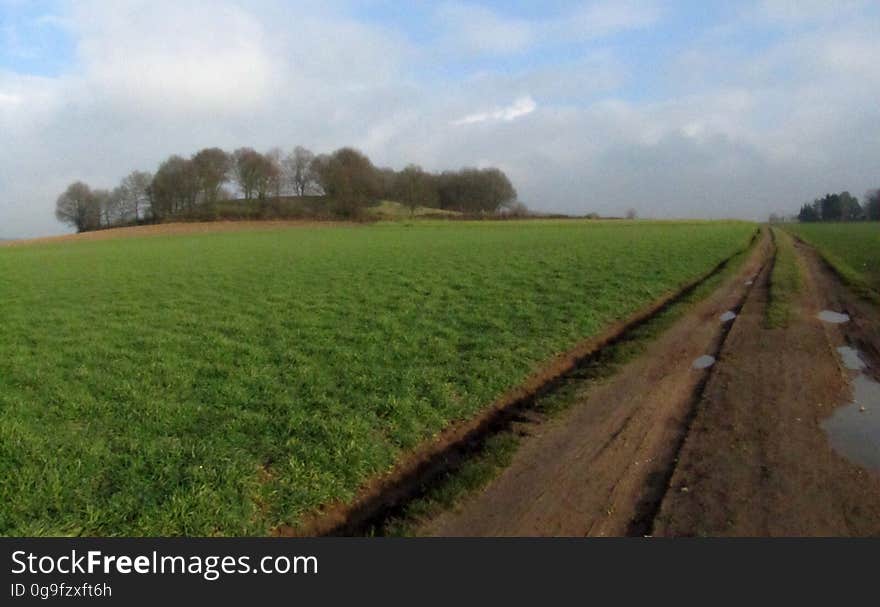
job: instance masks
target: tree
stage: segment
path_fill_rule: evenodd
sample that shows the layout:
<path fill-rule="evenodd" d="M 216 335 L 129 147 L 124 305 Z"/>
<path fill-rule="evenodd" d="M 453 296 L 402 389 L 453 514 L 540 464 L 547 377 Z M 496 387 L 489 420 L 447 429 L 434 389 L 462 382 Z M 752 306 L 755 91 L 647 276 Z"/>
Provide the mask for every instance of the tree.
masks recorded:
<path fill-rule="evenodd" d="M 150 206 L 150 197 L 151 191 L 150 186 L 153 178 L 150 173 L 141 171 L 134 171 L 123 179 L 120 185 L 124 192 L 124 211 L 127 216 L 133 217 L 135 222 L 140 221 L 146 214 L 147 210 Z"/>
<path fill-rule="evenodd" d="M 257 152 L 251 148 L 239 148 L 233 152 L 233 171 L 234 177 L 240 188 L 245 200 L 250 200 L 256 197 L 264 199 L 269 192 L 274 190 L 276 181 L 280 178 L 280 168 L 269 158 Z"/>
<path fill-rule="evenodd" d="M 286 181 L 294 195 L 300 196 L 304 196 L 311 191 L 315 184 L 316 179 L 312 169 L 312 165 L 315 155 L 309 150 L 301 146 L 297 146 L 285 159 L 283 163 Z"/>
<path fill-rule="evenodd" d="M 631 209 L 628 209 L 625 216 L 627 220 L 635 220 L 637 217 L 637 211 L 633 208 L 629 208 Z"/>
<path fill-rule="evenodd" d="M 263 155 L 263 161 L 260 166 L 259 177 L 257 184 L 257 192 L 260 200 L 265 200 L 270 194 L 280 199 L 284 183 L 283 174 L 283 154 L 280 148 L 273 148 Z"/>
<path fill-rule="evenodd" d="M 200 187 L 198 176 L 192 160 L 185 159 L 177 155 L 173 155 L 161 164 L 152 181 L 150 189 L 152 202 L 152 211 L 154 218 L 160 220 L 165 217 L 191 210 L 195 207 Z"/>
<path fill-rule="evenodd" d="M 467 168 L 456 172 L 446 171 L 438 177 L 438 191 L 441 208 L 471 213 L 496 212 L 514 202 L 518 196 L 507 176 L 497 168 L 478 169 Z"/>
<path fill-rule="evenodd" d="M 359 215 L 364 207 L 378 200 L 381 194 L 381 185 L 377 170 L 367 156 L 357 150 L 350 148 L 342 148 L 329 155 L 323 155 L 316 158 L 313 164 L 320 186 L 326 195 L 333 199 L 337 213 L 343 216 L 352 217 Z"/>
<path fill-rule="evenodd" d="M 840 195 L 836 194 L 826 194 L 823 198 L 819 200 L 820 210 L 820 216 L 822 221 L 840 221 L 842 218 L 842 213 L 843 209 L 841 201 Z"/>
<path fill-rule="evenodd" d="M 394 198 L 410 209 L 412 215 L 419 206 L 432 207 L 438 206 L 438 192 L 433 177 L 419 166 L 411 164 L 395 175 L 392 191 Z"/>
<path fill-rule="evenodd" d="M 228 174 L 231 167 L 231 161 L 229 155 L 221 149 L 215 147 L 201 150 L 192 157 L 192 163 L 198 184 L 198 189 L 204 203 L 212 205 L 217 201 L 221 189 L 228 179 Z"/>
<path fill-rule="evenodd" d="M 844 221 L 858 221 L 863 219 L 863 210 L 857 198 L 852 196 L 847 190 L 838 195 L 841 208 L 841 219 Z"/>
<path fill-rule="evenodd" d="M 55 215 L 58 220 L 73 226 L 80 232 L 96 229 L 100 226 L 100 209 L 91 189 L 84 182 L 78 181 L 69 186 L 57 199 Z"/>
<path fill-rule="evenodd" d="M 880 221 L 880 189 L 874 190 L 868 193 L 866 197 L 867 198 L 864 209 L 865 218 L 871 221 Z"/>
<path fill-rule="evenodd" d="M 820 217 L 815 203 L 807 203 L 802 206 L 797 218 L 800 222 L 809 223 L 819 221 Z"/>

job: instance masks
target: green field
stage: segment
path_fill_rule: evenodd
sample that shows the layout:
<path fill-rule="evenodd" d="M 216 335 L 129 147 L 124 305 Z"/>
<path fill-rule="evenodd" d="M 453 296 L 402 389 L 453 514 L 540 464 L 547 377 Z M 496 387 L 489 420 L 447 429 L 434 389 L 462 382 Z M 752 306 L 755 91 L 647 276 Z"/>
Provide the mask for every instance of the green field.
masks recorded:
<path fill-rule="evenodd" d="M 789 224 L 786 228 L 807 242 L 818 248 L 823 255 L 840 273 L 850 284 L 875 293 L 880 292 L 880 222 L 861 222 L 859 223 L 817 223 Z"/>
<path fill-rule="evenodd" d="M 452 420 L 470 417 L 555 355 L 708 270 L 748 243 L 755 226 L 746 223 L 536 222 L 425 222 L 69 242 L 0 249 L 0 512 L 0 535 L 54 535 L 263 534 L 281 522 L 291 523 L 321 504 L 350 497 L 365 480 L 390 468 L 406 450 L 442 430 Z"/>

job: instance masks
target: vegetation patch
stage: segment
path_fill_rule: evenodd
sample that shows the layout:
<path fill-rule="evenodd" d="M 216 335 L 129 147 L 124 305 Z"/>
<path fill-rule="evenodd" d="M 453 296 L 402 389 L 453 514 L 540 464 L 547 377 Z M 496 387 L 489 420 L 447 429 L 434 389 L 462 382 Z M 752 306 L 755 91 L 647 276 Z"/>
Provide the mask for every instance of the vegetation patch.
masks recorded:
<path fill-rule="evenodd" d="M 801 276 L 793 241 L 790 235 L 781 230 L 773 229 L 773 234 L 776 247 L 775 259 L 770 279 L 769 296 L 769 304 L 766 311 L 766 327 L 771 328 L 780 328 L 787 327 L 793 313 L 792 306 L 796 295 L 800 292 L 801 284 Z"/>
<path fill-rule="evenodd" d="M 390 469 L 408 450 L 437 434 L 452 421 L 471 417 L 553 357 L 699 275 L 746 245 L 754 230 L 750 223 L 493 222 L 419 222 L 415 224 L 199 234 L 43 244 L 0 250 L 0 274 L 5 285 L 0 314 L 0 535 L 261 535 L 280 523 L 292 524 L 321 504 L 350 499 L 365 481 Z"/>
<path fill-rule="evenodd" d="M 786 228 L 804 241 L 817 248 L 825 259 L 849 285 L 862 295 L 876 301 L 880 299 L 880 224 L 872 222 L 856 223 L 847 223 L 815 223 L 789 224 Z"/>

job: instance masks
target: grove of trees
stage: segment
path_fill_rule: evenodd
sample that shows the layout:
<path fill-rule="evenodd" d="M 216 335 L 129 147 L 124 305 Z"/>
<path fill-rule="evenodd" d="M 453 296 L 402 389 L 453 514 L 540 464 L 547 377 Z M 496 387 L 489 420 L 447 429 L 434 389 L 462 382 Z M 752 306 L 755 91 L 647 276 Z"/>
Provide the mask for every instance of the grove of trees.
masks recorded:
<path fill-rule="evenodd" d="M 798 220 L 802 222 L 874 221 L 880 221 L 880 190 L 872 190 L 866 196 L 866 200 L 863 204 L 855 197 L 846 191 L 839 193 L 826 195 L 802 206 L 798 215 Z"/>
<path fill-rule="evenodd" d="M 153 173 L 133 170 L 113 190 L 95 189 L 80 181 L 71 184 L 56 200 L 56 217 L 81 232 L 116 226 L 165 221 L 171 219 L 210 219 L 245 214 L 249 217 L 276 217 L 306 214 L 344 218 L 359 218 L 366 208 L 384 199 L 396 200 L 413 211 L 419 206 L 458 211 L 469 215 L 498 213 L 503 210 L 522 212 L 524 207 L 517 200 L 517 193 L 507 176 L 497 168 L 467 168 L 439 173 L 428 172 L 413 164 L 399 171 L 389 168 L 377 168 L 365 154 L 352 148 L 342 148 L 328 154 L 317 155 L 298 145 L 288 155 L 276 148 L 264 154 L 246 146 L 229 152 L 216 147 L 202 149 L 189 157 L 173 155 L 164 160 Z"/>

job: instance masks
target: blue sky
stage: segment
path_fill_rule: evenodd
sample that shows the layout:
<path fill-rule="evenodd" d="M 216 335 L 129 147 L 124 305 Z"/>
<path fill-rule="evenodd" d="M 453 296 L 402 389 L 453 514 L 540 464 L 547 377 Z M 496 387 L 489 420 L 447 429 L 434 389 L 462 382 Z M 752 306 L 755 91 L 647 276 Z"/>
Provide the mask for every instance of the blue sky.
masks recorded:
<path fill-rule="evenodd" d="M 359 146 L 381 165 L 401 166 L 412 161 L 434 170 L 465 165 L 498 165 L 510 174 L 523 200 L 535 209 L 616 214 L 631 206 L 647 217 L 764 217 L 768 212 L 793 210 L 807 198 L 826 191 L 849 189 L 858 195 L 880 183 L 876 160 L 880 149 L 879 3 L 856 0 L 762 0 L 721 2 L 625 0 L 470 2 L 159 0 L 0 1 L 0 133 L 7 143 L 0 148 L 0 238 L 62 232 L 52 213 L 55 197 L 72 179 L 84 179 L 96 187 L 111 187 L 132 169 L 152 169 L 169 153 L 189 153 L 207 145 L 291 148 L 300 143 L 322 152 L 343 145 Z"/>

